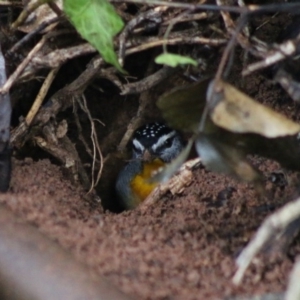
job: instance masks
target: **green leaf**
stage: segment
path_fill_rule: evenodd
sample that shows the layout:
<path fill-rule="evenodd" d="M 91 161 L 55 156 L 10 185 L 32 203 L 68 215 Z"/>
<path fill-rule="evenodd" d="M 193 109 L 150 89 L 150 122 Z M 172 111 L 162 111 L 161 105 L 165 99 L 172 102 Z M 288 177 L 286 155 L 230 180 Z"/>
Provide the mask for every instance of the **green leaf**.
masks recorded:
<path fill-rule="evenodd" d="M 178 67 L 176 66 L 181 65 L 190 64 L 196 66 L 198 65 L 197 61 L 189 57 L 170 53 L 164 53 L 156 57 L 155 62 L 158 64 L 164 64 L 171 67 Z"/>
<path fill-rule="evenodd" d="M 122 20 L 116 12 L 113 6 L 106 0 L 64 0 L 64 11 L 70 21 L 81 35 L 85 39 L 98 50 L 105 61 L 112 64 L 122 73 L 126 73 L 122 68 L 117 59 L 117 56 L 114 51 L 113 44 L 113 37 L 123 28 L 124 24 Z"/>

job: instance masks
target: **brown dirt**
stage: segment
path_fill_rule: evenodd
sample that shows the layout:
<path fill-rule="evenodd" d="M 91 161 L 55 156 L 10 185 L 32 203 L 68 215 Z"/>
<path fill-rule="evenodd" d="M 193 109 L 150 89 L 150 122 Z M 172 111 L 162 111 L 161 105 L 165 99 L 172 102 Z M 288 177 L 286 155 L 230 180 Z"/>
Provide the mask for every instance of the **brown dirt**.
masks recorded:
<path fill-rule="evenodd" d="M 266 180 L 266 186 L 270 196 L 265 199 L 259 199 L 252 188 L 245 184 L 240 184 L 227 177 L 211 173 L 202 168 L 195 171 L 195 177 L 193 182 L 180 197 L 166 197 L 145 213 L 141 213 L 138 209 L 120 214 L 102 213 L 101 209 L 92 207 L 84 198 L 84 191 L 65 180 L 58 166 L 53 165 L 47 159 L 34 162 L 31 158 L 23 161 L 14 161 L 13 175 L 10 194 L 1 195 L 0 201 L 26 220 L 35 225 L 44 233 L 72 252 L 75 257 L 109 279 L 127 293 L 138 299 L 222 299 L 226 296 L 245 294 L 259 294 L 267 292 L 279 292 L 284 290 L 293 262 L 286 256 L 264 256 L 263 260 L 258 260 L 248 273 L 241 287 L 234 287 L 230 281 L 235 268 L 234 258 L 251 237 L 266 215 L 276 207 L 280 206 L 293 196 L 293 189 L 281 183 L 273 184 L 270 180 Z M 260 165 L 260 169 L 267 175 L 278 170 L 278 164 L 257 159 L 255 163 Z M 294 245 L 291 253 L 299 252 L 299 245 Z"/>

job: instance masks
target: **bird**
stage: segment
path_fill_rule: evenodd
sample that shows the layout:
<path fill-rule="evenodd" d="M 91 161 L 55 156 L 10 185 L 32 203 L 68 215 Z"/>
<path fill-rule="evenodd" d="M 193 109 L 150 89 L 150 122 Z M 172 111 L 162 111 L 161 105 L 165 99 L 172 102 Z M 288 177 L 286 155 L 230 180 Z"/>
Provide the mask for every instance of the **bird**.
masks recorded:
<path fill-rule="evenodd" d="M 115 187 L 118 198 L 119 198 L 124 209 L 132 209 L 136 207 L 145 200 L 158 184 L 158 182 L 153 182 L 150 180 L 154 173 L 177 157 L 185 146 L 184 139 L 180 133 L 161 122 L 155 122 L 153 123 L 148 123 L 138 128 L 134 133 L 130 144 L 132 152 L 132 157 L 131 159 L 120 172 L 116 181 Z"/>

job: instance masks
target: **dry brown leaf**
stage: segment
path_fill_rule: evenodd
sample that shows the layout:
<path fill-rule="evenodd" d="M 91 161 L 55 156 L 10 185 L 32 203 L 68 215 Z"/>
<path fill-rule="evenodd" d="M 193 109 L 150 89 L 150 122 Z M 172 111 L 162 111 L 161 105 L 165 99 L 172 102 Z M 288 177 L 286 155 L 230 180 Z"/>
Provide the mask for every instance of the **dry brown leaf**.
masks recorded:
<path fill-rule="evenodd" d="M 260 188 L 260 183 L 261 177 L 260 173 L 253 168 L 247 161 L 246 154 L 243 150 L 233 146 L 229 145 L 210 135 L 204 134 L 199 134 L 196 140 L 196 149 L 203 163 L 209 170 L 222 173 L 228 174 L 233 176 L 243 181 L 257 183 L 257 187 Z"/>
<path fill-rule="evenodd" d="M 234 87 L 228 83 L 221 81 L 216 84 L 214 93 L 211 99 L 213 103 L 216 102 L 216 104 L 211 110 L 210 114 L 214 123 L 224 129 L 237 133 L 252 133 L 259 134 L 268 138 L 274 138 L 297 134 L 300 130 L 300 125 L 288 119 L 284 116 L 265 106 L 259 103 Z M 208 99 L 210 99 L 212 89 L 208 89 Z"/>

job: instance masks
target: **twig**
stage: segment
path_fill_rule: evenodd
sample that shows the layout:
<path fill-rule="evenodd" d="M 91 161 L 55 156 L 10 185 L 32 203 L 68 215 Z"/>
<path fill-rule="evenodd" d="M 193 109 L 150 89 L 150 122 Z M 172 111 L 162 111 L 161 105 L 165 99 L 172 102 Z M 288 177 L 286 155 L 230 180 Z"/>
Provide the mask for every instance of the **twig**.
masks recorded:
<path fill-rule="evenodd" d="M 90 185 L 90 181 L 82 164 L 77 151 L 74 145 L 66 135 L 58 139 L 56 135 L 54 126 L 51 122 L 44 126 L 43 131 L 43 135 L 45 138 L 38 136 L 33 137 L 33 139 L 40 148 L 49 153 L 63 163 L 65 168 L 71 172 L 72 178 L 76 183 L 80 177 L 82 184 L 85 189 L 89 189 Z"/>
<path fill-rule="evenodd" d="M 53 1 L 50 1 L 47 3 L 48 5 L 57 16 L 59 17 L 63 16 L 63 13 L 59 6 Z"/>
<path fill-rule="evenodd" d="M 164 41 L 168 40 L 168 38 L 170 35 L 170 33 L 173 28 L 176 24 L 177 23 L 184 17 L 188 15 L 190 11 L 189 10 L 181 13 L 177 16 L 173 18 L 172 19 L 169 24 L 164 34 L 163 39 Z M 167 43 L 163 43 L 163 52 L 166 53 L 167 53 Z"/>
<path fill-rule="evenodd" d="M 284 70 L 285 69 L 280 68 L 276 73 L 274 80 L 279 83 L 282 87 L 294 101 L 299 103 L 300 101 L 300 83 L 293 78 L 289 73 Z"/>
<path fill-rule="evenodd" d="M 250 30 L 248 25 L 246 25 L 243 29 L 244 36 L 245 35 L 248 39 L 250 36 Z M 241 7 L 245 7 L 246 5 L 244 1 L 245 0 L 238 0 L 238 5 Z"/>
<path fill-rule="evenodd" d="M 47 123 L 52 116 L 56 116 L 58 112 L 59 112 L 69 107 L 73 104 L 72 99 L 76 96 L 81 95 L 87 86 L 96 75 L 100 68 L 103 62 L 101 58 L 96 57 L 90 62 L 85 71 L 80 74 L 80 76 L 71 83 L 55 93 L 48 101 L 46 106 L 42 107 L 37 114 L 34 120 L 34 124 L 43 125 Z M 27 129 L 26 123 L 22 122 L 12 133 L 11 139 L 11 143 L 14 145 L 18 144 L 22 139 Z"/>
<path fill-rule="evenodd" d="M 182 17 L 179 21 L 178 19 L 178 23 L 182 23 L 189 22 L 206 19 L 208 18 L 208 13 L 204 12 L 200 12 L 202 13 L 196 13 L 183 16 Z M 173 15 L 168 15 L 167 17 L 163 17 L 163 21 L 161 24 L 161 26 L 168 26 L 172 21 Z M 135 34 L 145 31 L 145 27 L 138 27 L 140 28 L 133 29 L 132 33 L 133 32 Z"/>
<path fill-rule="evenodd" d="M 177 22 L 178 23 L 190 22 L 195 21 L 206 19 L 208 18 L 208 16 L 207 12 L 203 12 L 199 13 L 189 14 L 181 17 Z M 167 19 L 169 20 L 162 21 L 164 22 L 160 25 L 164 26 L 169 25 L 169 24 L 172 20 L 172 18 Z"/>
<path fill-rule="evenodd" d="M 220 12 L 224 22 L 226 28 L 229 33 L 233 32 L 235 25 L 228 11 L 224 11 L 220 10 L 222 11 Z M 221 0 L 216 0 L 217 5 L 221 7 L 223 5 L 223 1 Z"/>
<path fill-rule="evenodd" d="M 52 69 L 49 73 L 44 82 L 32 106 L 25 119 L 26 125 L 29 126 L 31 125 L 32 121 L 40 108 L 41 105 L 50 87 L 58 72 L 60 68 L 58 67 L 59 68 Z"/>
<path fill-rule="evenodd" d="M 174 195 L 176 194 L 180 194 L 184 191 L 185 187 L 189 185 L 192 181 L 193 176 L 192 175 L 192 170 L 200 164 L 200 158 L 197 158 L 186 162 L 182 165 L 178 171 L 168 182 L 160 184 L 144 201 L 140 206 L 141 211 L 146 211 L 149 207 L 153 205 L 164 195 L 169 191 Z"/>
<path fill-rule="evenodd" d="M 193 10 L 203 10 L 218 11 L 223 11 L 241 14 L 245 14 L 245 13 L 249 14 L 262 13 L 275 12 L 279 11 L 284 12 L 296 13 L 299 11 L 300 5 L 299 3 L 281 3 L 277 4 L 257 5 L 250 5 L 243 7 L 230 6 L 224 5 L 226 6 L 221 6 L 205 4 L 190 4 L 183 2 L 170 2 L 158 0 L 113 0 L 111 1 L 117 3 L 121 2 L 136 3 L 152 5 L 156 5 Z"/>
<path fill-rule="evenodd" d="M 136 43 L 142 44 L 135 47 L 132 46 L 133 42 L 129 42 L 126 44 L 126 48 L 131 47 L 133 48 L 126 49 L 125 55 L 130 55 L 138 52 L 147 50 L 151 48 L 160 46 L 165 43 L 169 45 L 188 44 L 204 44 L 214 46 L 219 46 L 225 44 L 227 40 L 225 39 L 213 39 L 202 37 L 187 37 L 185 32 L 185 36 L 180 35 L 179 37 L 177 32 L 176 34 L 177 37 L 172 38 L 172 34 L 169 39 L 164 41 L 160 38 L 147 38 L 139 39 L 135 40 L 135 44 Z M 29 67 L 38 69 L 43 68 L 54 68 L 61 65 L 69 60 L 79 56 L 85 55 L 97 52 L 97 51 L 94 47 L 87 43 L 78 46 L 70 47 L 69 48 L 56 50 L 46 55 L 34 57 Z"/>
<path fill-rule="evenodd" d="M 170 45 L 191 44 L 203 44 L 213 46 L 219 46 L 224 44 L 228 41 L 225 39 L 216 39 L 200 37 L 187 37 L 179 36 L 181 37 L 174 38 L 170 38 L 166 40 L 159 39 L 155 38 L 146 38 L 143 44 L 140 45 L 126 50 L 126 55 L 129 55 L 138 52 L 146 50 L 151 48 L 160 46 L 164 44 Z M 148 44 L 147 40 L 149 40 Z"/>
<path fill-rule="evenodd" d="M 269 240 L 278 234 L 278 232 L 282 232 L 290 223 L 299 218 L 300 214 L 300 197 L 298 199 L 292 202 L 287 204 L 282 208 L 267 218 L 261 226 L 252 240 L 242 252 L 239 256 L 236 261 L 238 268 L 233 278 L 234 285 L 240 283 L 247 268 L 255 256 L 266 244 Z"/>
<path fill-rule="evenodd" d="M 284 297 L 285 300 L 299 300 L 300 298 L 300 286 L 299 282 L 300 274 L 300 261 L 299 256 L 296 262 L 290 275 L 290 277 L 288 285 L 287 290 Z"/>
<path fill-rule="evenodd" d="M 37 69 L 42 68 L 54 68 L 59 66 L 71 59 L 75 58 L 79 56 L 85 55 L 93 53 L 96 53 L 97 51 L 94 47 L 87 43 L 81 45 L 53 51 L 47 55 L 34 57 L 31 63 L 31 67 L 37 67 Z"/>
<path fill-rule="evenodd" d="M 298 35 L 296 39 L 292 40 L 289 40 L 283 43 L 278 46 L 278 50 L 274 51 L 275 50 L 268 52 L 270 53 L 265 54 L 265 59 L 247 66 L 242 72 L 242 76 L 246 76 L 257 70 L 270 66 L 296 53 L 297 49 L 297 45 L 299 44 L 300 40 L 300 35 Z"/>
<path fill-rule="evenodd" d="M 87 67 L 72 83 L 58 91 L 50 98 L 47 105 L 41 108 L 34 121 L 35 124 L 46 124 L 52 116 L 54 116 L 60 111 L 64 110 L 72 105 L 72 97 L 74 97 L 82 94 L 85 89 L 91 81 L 96 75 L 102 65 L 103 61 L 102 58 L 96 57 L 91 61 Z"/>
<path fill-rule="evenodd" d="M 52 0 L 36 0 L 34 1 L 30 1 L 27 6 L 23 9 L 21 13 L 17 19 L 11 26 L 12 29 L 14 30 L 24 22 L 30 14 L 40 6 Z"/>
<path fill-rule="evenodd" d="M 37 28 L 26 35 L 15 44 L 11 49 L 7 51 L 7 55 L 11 55 L 18 50 L 19 50 L 20 47 L 24 46 L 24 44 L 28 42 L 36 35 L 47 27 L 52 24 L 60 21 L 62 19 L 58 17 L 55 17 L 55 18 L 48 20 L 47 20 L 40 24 Z"/>
<path fill-rule="evenodd" d="M 0 93 L 3 94 L 8 93 L 10 89 L 13 84 L 17 79 L 28 64 L 36 54 L 42 47 L 45 43 L 47 39 L 48 36 L 46 35 L 45 34 L 42 38 L 29 53 L 27 56 L 17 68 L 14 73 L 10 76 L 6 82 L 0 89 Z"/>
<path fill-rule="evenodd" d="M 207 102 L 201 117 L 199 128 L 200 131 L 203 131 L 207 118 L 209 111 L 210 106 L 213 102 L 215 92 L 219 92 L 220 87 L 218 85 L 223 75 L 223 74 L 228 72 L 230 68 L 232 63 L 232 59 L 230 60 L 232 57 L 231 53 L 233 52 L 237 37 L 242 29 L 246 21 L 246 15 L 242 15 L 240 20 L 228 43 L 227 44 L 225 49 L 223 52 L 214 80 L 209 88 L 210 92 L 211 91 L 207 97 Z M 226 62 L 227 64 L 227 69 L 225 72 Z"/>
<path fill-rule="evenodd" d="M 153 74 L 137 82 L 131 83 L 124 85 L 121 91 L 121 95 L 126 95 L 140 93 L 149 89 L 156 85 L 160 82 L 166 78 L 170 76 L 175 72 L 176 72 L 176 68 L 164 67 L 160 69 L 160 70 Z"/>
<path fill-rule="evenodd" d="M 105 78 L 109 80 L 113 83 L 122 91 L 123 89 L 123 84 L 120 79 L 116 74 L 116 70 L 114 67 L 110 67 L 108 68 L 101 68 L 101 69 L 97 75 L 98 78 Z M 99 86 L 97 86 L 97 89 L 99 89 Z"/>
<path fill-rule="evenodd" d="M 152 102 L 152 96 L 150 95 L 148 90 L 143 93 L 141 93 L 139 100 L 139 106 L 136 115 L 130 121 L 127 127 L 127 129 L 125 133 L 118 146 L 118 151 L 123 152 L 131 137 L 135 129 L 139 126 L 140 126 L 146 113 L 147 113 L 147 106 L 151 104 Z M 154 67 L 154 63 L 152 60 L 148 67 L 146 72 L 146 76 L 152 73 Z"/>
<path fill-rule="evenodd" d="M 130 21 L 128 22 L 120 35 L 119 40 L 119 50 L 118 59 L 120 64 L 123 65 L 126 47 L 125 46 L 126 40 L 129 34 L 137 25 L 146 20 L 150 20 L 155 22 L 158 23 L 162 21 L 161 19 L 161 15 L 164 10 L 166 10 L 166 8 L 161 8 L 159 9 L 155 8 L 157 9 L 152 9 L 148 11 L 142 13 L 135 17 Z"/>

